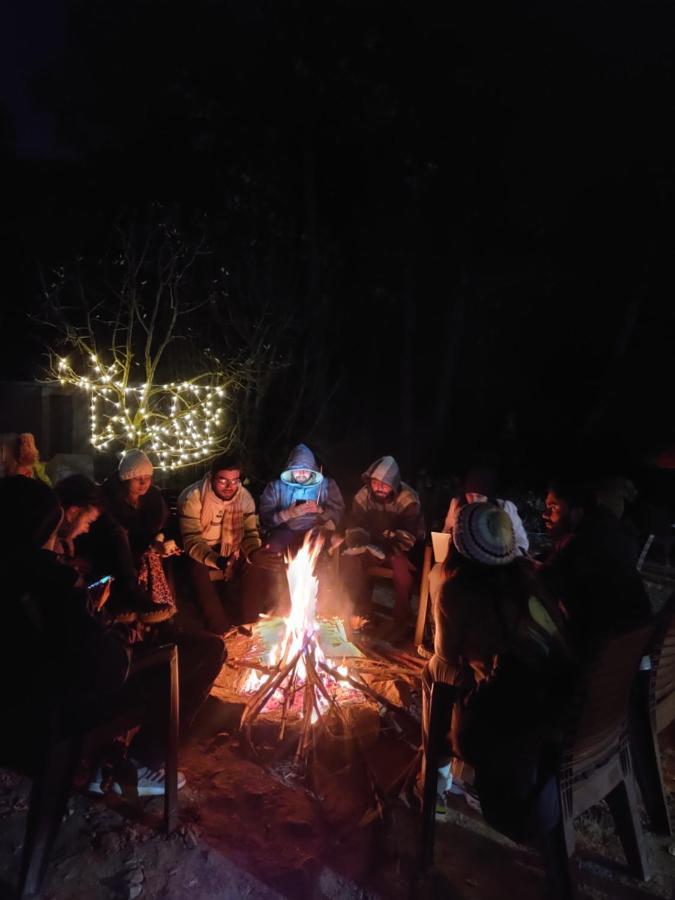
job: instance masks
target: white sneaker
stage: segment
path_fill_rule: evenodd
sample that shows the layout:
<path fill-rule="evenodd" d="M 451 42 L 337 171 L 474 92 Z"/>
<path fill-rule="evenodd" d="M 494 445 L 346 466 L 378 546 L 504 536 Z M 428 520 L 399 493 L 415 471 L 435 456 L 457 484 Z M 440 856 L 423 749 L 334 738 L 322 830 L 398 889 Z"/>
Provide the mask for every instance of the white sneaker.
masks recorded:
<path fill-rule="evenodd" d="M 154 769 L 135 763 L 137 770 L 137 786 L 138 796 L 163 796 L 165 792 L 165 773 L 164 766 Z M 91 793 L 103 794 L 101 787 L 102 773 L 99 767 L 95 776 L 88 788 Z M 179 770 L 177 774 L 177 785 L 179 791 L 187 784 L 185 774 Z M 122 788 L 119 783 L 113 782 L 111 790 L 118 795 L 122 795 Z"/>

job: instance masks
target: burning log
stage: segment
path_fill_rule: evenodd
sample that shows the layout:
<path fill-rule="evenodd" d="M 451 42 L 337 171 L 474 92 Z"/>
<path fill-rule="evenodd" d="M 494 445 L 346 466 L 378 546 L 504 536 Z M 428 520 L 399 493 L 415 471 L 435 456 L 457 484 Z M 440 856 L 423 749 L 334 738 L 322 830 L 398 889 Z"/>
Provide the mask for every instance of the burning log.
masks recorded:
<path fill-rule="evenodd" d="M 340 700 L 361 696 L 377 704 L 378 709 L 391 711 L 395 705 L 365 681 L 365 677 L 392 679 L 397 677 L 414 678 L 420 671 L 403 658 L 393 661 L 382 654 L 369 659 L 356 644 L 347 640 L 344 625 L 340 619 L 319 620 L 316 615 L 318 581 L 313 570 L 323 544 L 323 539 L 308 537 L 295 557 L 286 560 L 292 610 L 286 618 L 263 618 L 253 627 L 253 644 L 246 656 L 232 663 L 237 667 L 250 670 L 242 689 L 246 693 L 252 692 L 241 715 L 240 728 L 243 744 L 254 754 L 258 754 L 253 739 L 253 726 L 264 711 L 278 711 L 279 720 L 276 744 L 284 750 L 298 738 L 294 757 L 297 765 L 305 763 L 320 734 L 327 733 L 336 738 L 349 733 L 349 723 L 341 706 Z M 289 721 L 301 727 L 288 737 Z M 332 722 L 338 727 L 333 733 Z"/>

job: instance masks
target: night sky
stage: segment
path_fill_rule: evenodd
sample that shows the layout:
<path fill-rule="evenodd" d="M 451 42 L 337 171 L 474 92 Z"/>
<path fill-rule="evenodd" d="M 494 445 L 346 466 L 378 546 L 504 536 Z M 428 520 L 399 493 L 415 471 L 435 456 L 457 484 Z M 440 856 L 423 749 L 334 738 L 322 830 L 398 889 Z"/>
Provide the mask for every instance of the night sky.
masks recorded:
<path fill-rule="evenodd" d="M 332 467 L 361 467 L 380 453 L 393 452 L 411 475 L 422 465 L 437 473 L 455 472 L 478 455 L 493 455 L 511 475 L 545 477 L 573 457 L 604 461 L 608 470 L 630 469 L 675 439 L 672 404 L 675 310 L 672 269 L 675 148 L 672 135 L 675 11 L 667 1 L 634 6 L 591 2 L 488 4 L 200 0 L 172 9 L 151 0 L 22 3 L 2 35 L 0 113 L 4 302 L 0 377 L 30 379 L 39 374 L 43 339 L 25 315 L 40 303 L 38 273 L 75 257 L 105 253 L 114 222 L 147 221 L 151 204 L 161 202 L 187 230 L 198 220 L 229 265 L 232 302 L 245 311 L 252 283 L 272 297 L 281 323 L 292 314 L 298 321 L 288 347 L 290 361 L 268 393 L 255 458 L 276 465 L 296 438 L 313 443 Z M 303 371 L 311 383 L 295 404 Z"/>

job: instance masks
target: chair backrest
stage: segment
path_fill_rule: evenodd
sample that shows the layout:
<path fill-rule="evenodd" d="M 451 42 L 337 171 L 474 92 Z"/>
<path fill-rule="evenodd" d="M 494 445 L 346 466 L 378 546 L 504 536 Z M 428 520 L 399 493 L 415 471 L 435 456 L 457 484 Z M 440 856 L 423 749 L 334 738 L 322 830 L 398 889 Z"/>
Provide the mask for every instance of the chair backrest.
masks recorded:
<path fill-rule="evenodd" d="M 640 660 L 644 654 L 653 633 L 653 624 L 648 624 L 639 629 L 607 639 L 587 668 L 579 683 L 564 759 L 566 765 L 576 775 L 600 765 L 621 748 L 627 732 L 627 720 L 630 691 L 637 672 Z"/>
<path fill-rule="evenodd" d="M 675 593 L 672 593 L 659 615 L 651 651 L 652 667 L 650 689 L 650 702 L 655 713 L 657 733 L 663 730 L 675 717 Z"/>

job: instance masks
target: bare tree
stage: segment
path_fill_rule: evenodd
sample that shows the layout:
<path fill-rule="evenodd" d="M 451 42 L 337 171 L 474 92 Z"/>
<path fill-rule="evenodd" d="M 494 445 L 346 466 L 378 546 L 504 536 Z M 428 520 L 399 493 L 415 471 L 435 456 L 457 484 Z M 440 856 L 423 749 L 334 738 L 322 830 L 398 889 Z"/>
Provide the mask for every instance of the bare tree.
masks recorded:
<path fill-rule="evenodd" d="M 91 443 L 98 450 L 123 450 L 137 446 L 153 452 L 161 468 L 173 469 L 205 460 L 237 444 L 241 426 L 237 398 L 255 392 L 258 377 L 270 367 L 264 343 L 247 346 L 231 338 L 229 344 L 210 330 L 213 308 L 228 302 L 227 269 L 208 248 L 203 237 L 189 241 L 173 226 L 159 220 L 146 226 L 117 228 L 115 249 L 92 262 L 80 257 L 71 268 L 56 270 L 48 281 L 43 281 L 44 301 L 40 321 L 54 329 L 55 339 L 48 346 L 48 380 L 74 385 L 90 393 Z"/>

